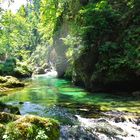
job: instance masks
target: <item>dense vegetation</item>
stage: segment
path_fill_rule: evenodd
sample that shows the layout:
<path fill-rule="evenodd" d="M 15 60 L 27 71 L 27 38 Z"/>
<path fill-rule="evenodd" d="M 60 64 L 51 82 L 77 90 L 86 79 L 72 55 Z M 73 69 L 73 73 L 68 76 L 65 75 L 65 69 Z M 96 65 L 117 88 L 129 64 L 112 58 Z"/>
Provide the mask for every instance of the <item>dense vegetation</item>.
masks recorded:
<path fill-rule="evenodd" d="M 42 72 L 49 67 L 49 62 L 53 63 L 60 77 L 70 78 L 74 83 L 82 85 L 88 89 L 93 91 L 100 90 L 139 90 L 140 74 L 140 26 L 140 20 L 139 13 L 140 1 L 138 0 L 78 0 L 34 0 L 20 7 L 16 14 L 15 14 L 10 11 L 1 9 L 0 26 L 0 75 L 12 75 L 20 77 L 30 76 L 32 72 L 38 69 Z"/>

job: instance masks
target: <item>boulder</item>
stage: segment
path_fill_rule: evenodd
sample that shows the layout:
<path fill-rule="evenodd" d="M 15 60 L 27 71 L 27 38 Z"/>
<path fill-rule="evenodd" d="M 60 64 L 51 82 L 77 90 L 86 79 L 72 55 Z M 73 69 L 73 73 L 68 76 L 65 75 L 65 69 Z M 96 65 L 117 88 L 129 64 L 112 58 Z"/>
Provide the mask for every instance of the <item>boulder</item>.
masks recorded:
<path fill-rule="evenodd" d="M 24 83 L 20 81 L 16 78 L 12 76 L 6 76 L 4 77 L 0 76 L 1 81 L 0 79 L 1 87 L 12 88 L 20 87 L 24 87 Z"/>
<path fill-rule="evenodd" d="M 23 140 L 55 140 L 59 139 L 59 127 L 58 123 L 54 120 L 53 119 L 45 118 L 40 117 L 31 115 L 21 116 L 14 115 L 7 113 L 2 112 L 1 114 L 0 112 L 0 139 Z M 8 119 L 7 120 L 6 122 L 4 118 Z"/>

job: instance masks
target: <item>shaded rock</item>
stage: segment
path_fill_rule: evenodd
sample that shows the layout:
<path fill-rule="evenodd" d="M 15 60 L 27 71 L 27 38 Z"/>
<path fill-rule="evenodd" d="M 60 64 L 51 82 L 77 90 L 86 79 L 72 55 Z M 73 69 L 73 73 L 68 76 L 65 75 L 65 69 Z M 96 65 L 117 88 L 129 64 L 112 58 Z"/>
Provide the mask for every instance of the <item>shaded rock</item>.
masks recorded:
<path fill-rule="evenodd" d="M 117 123 L 119 122 L 123 122 L 127 120 L 123 117 L 115 117 L 114 121 Z"/>
<path fill-rule="evenodd" d="M 14 114 L 18 114 L 19 116 L 20 112 L 19 110 L 18 107 L 16 107 L 9 105 L 4 104 L 0 102 L 0 112 L 5 112 Z"/>
<path fill-rule="evenodd" d="M 85 128 L 81 126 L 75 125 L 76 126 L 71 126 L 67 125 L 65 126 L 61 126 L 61 136 L 60 140 L 70 140 L 68 139 L 73 140 L 99 140 L 99 138 L 93 133 L 91 132 L 93 131 L 89 131 Z"/>
<path fill-rule="evenodd" d="M 26 78 L 31 77 L 32 73 L 31 71 L 27 71 L 15 70 L 14 72 L 14 76 L 18 78 Z"/>
<path fill-rule="evenodd" d="M 132 92 L 132 95 L 138 97 L 140 97 L 140 91 L 136 91 Z"/>
<path fill-rule="evenodd" d="M 0 124 L 3 124 L 8 123 L 12 121 L 14 121 L 18 119 L 19 119 L 20 116 L 11 114 L 4 112 L 0 112 Z"/>
<path fill-rule="evenodd" d="M 21 104 L 21 105 L 25 103 L 20 101 L 19 104 Z"/>

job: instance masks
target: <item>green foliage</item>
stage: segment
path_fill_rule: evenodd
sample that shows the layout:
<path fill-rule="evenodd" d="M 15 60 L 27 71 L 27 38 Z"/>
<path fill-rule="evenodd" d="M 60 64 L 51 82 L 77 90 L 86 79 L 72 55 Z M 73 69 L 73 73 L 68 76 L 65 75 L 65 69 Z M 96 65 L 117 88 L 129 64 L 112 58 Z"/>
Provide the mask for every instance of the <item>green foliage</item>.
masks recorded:
<path fill-rule="evenodd" d="M 98 82 L 104 83 L 114 81 L 130 81 L 134 79 L 138 79 L 140 75 L 140 50 L 139 46 L 140 40 L 139 34 L 140 32 L 139 28 L 140 18 L 138 13 L 140 12 L 139 8 L 139 0 L 129 1 L 128 0 L 124 1 L 119 0 L 119 1 L 100 0 L 98 1 L 91 1 L 78 7 L 74 12 L 71 8 L 70 9 L 72 1 L 68 2 L 67 10 L 65 10 L 65 14 L 60 18 L 62 18 L 59 26 L 61 30 L 60 32 L 60 36 L 64 44 L 62 47 L 65 46 L 66 48 L 66 55 L 68 62 L 68 66 L 65 73 L 65 77 L 78 77 L 75 79 L 81 79 L 84 83 L 86 87 L 91 87 L 92 82 Z M 68 27 L 66 36 L 62 36 L 65 34 L 66 26 Z M 54 37 L 56 35 L 53 33 Z"/>
<path fill-rule="evenodd" d="M 14 56 L 15 52 L 17 53 L 20 49 L 24 49 L 25 51 L 25 45 L 28 45 L 28 40 L 29 42 L 28 38 L 29 34 L 28 29 L 29 31 L 29 26 L 26 22 L 26 19 L 22 17 L 17 14 L 17 15 L 12 14 L 10 11 L 5 12 L 3 15 L 2 14 L 0 25 L 1 23 L 1 35 L 2 37 L 0 39 L 0 44 L 1 48 L 3 48 L 5 49 L 2 49 L 2 53 L 4 53 L 8 55 L 9 56 Z"/>
<path fill-rule="evenodd" d="M 140 39 L 139 35 L 140 31 L 139 24 L 140 23 L 139 10 L 140 3 L 139 0 L 92 0 L 88 1 L 76 0 L 56 0 L 58 1 L 50 0 L 33 0 L 30 4 L 30 2 L 25 6 L 21 6 L 16 15 L 9 11 L 5 11 L 1 12 L 0 23 L 0 60 L 2 61 L 0 64 L 0 74 L 6 73 L 4 68 L 8 68 L 7 71 L 11 71 L 20 72 L 24 75 L 32 66 L 34 71 L 36 67 L 41 67 L 50 59 L 49 54 L 54 48 L 58 56 L 56 57 L 59 64 L 63 63 L 64 59 L 67 59 L 67 66 L 66 74 L 69 78 L 74 73 L 84 81 L 91 83 L 92 80 L 99 79 L 102 81 L 102 77 L 113 79 L 128 79 L 127 76 L 130 75 L 133 77 L 139 77 L 140 73 L 140 47 L 139 49 Z M 21 65 L 17 65 L 15 66 L 10 64 L 4 60 L 14 57 Z M 27 65 L 30 67 L 28 68 L 22 65 L 23 64 Z"/>
<path fill-rule="evenodd" d="M 8 60 L 7 58 L 5 62 L 0 64 L 0 75 L 13 75 L 14 69 L 16 66 L 16 60 L 13 58 L 9 58 Z"/>
<path fill-rule="evenodd" d="M 45 65 L 47 62 L 48 53 L 48 49 L 47 46 L 38 45 L 36 48 L 36 49 L 32 54 L 29 61 L 30 61 L 33 67 L 34 68 L 38 67 L 42 67 L 44 63 Z"/>
<path fill-rule="evenodd" d="M 17 62 L 16 67 L 14 69 L 14 76 L 20 78 L 31 77 L 32 73 L 32 70 L 30 66 L 27 62 Z"/>
<path fill-rule="evenodd" d="M 89 45 L 93 44 L 97 45 L 97 43 L 100 43 L 101 38 L 106 35 L 107 36 L 112 35 L 113 33 L 113 29 L 115 29 L 118 23 L 119 12 L 115 11 L 108 3 L 106 0 L 104 0 L 96 3 L 92 3 L 88 5 L 81 10 L 80 9 L 79 14 L 77 17 L 77 23 L 78 21 L 79 25 L 82 25 L 81 32 L 82 33 L 80 33 L 83 39 L 84 42 L 85 40 L 85 44 Z"/>

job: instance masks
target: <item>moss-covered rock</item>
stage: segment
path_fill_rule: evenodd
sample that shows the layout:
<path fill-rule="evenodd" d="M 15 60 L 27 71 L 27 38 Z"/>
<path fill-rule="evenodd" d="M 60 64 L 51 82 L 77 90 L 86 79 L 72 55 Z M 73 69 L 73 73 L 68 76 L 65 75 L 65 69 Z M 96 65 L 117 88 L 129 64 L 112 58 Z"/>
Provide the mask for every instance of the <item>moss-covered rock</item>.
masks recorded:
<path fill-rule="evenodd" d="M 2 140 L 4 140 L 8 138 L 12 140 L 48 140 L 55 140 L 59 139 L 59 127 L 58 123 L 54 120 L 53 119 L 43 118 L 36 116 L 31 115 L 23 116 L 19 116 L 6 113 L 0 113 L 0 118 L 9 118 L 9 121 L 5 122 L 4 119 L 0 119 L 0 135 Z M 12 121 L 9 123 L 7 122 Z M 5 124 L 5 126 L 2 125 Z"/>
<path fill-rule="evenodd" d="M 3 83 L 7 82 L 7 78 L 5 77 L 0 76 L 0 83 Z"/>
<path fill-rule="evenodd" d="M 18 115 L 16 115 L 4 112 L 0 112 L 0 124 L 4 124 L 8 123 L 12 121 L 14 121 L 20 118 L 20 116 Z"/>
<path fill-rule="evenodd" d="M 11 88 L 24 87 L 24 83 L 20 81 L 16 78 L 11 76 L 6 76 L 4 77 L 0 76 L 0 91 L 3 91 L 3 88 Z"/>
<path fill-rule="evenodd" d="M 17 78 L 10 76 L 6 76 L 7 80 L 7 82 L 3 85 L 6 87 L 11 88 L 20 87 L 24 87 L 24 83 L 20 82 Z"/>

